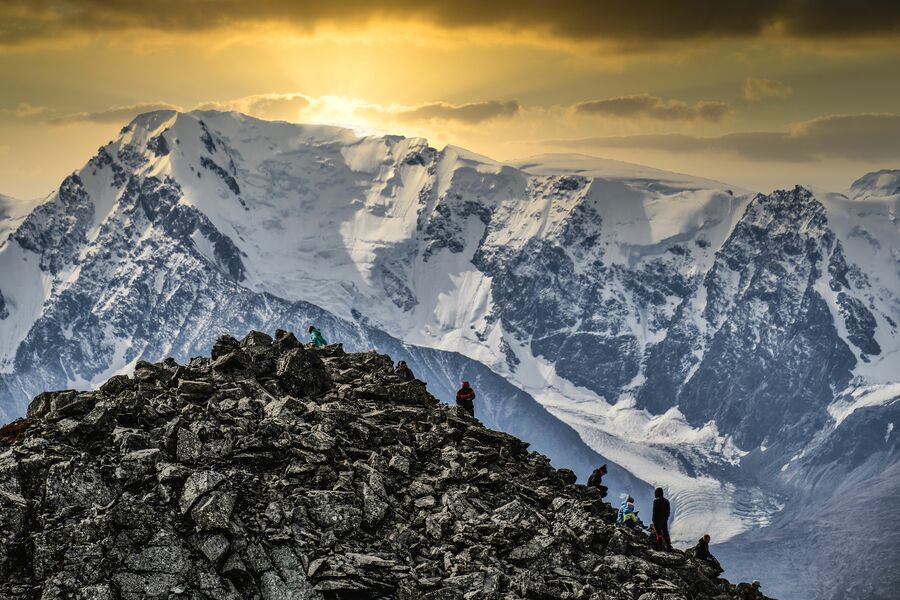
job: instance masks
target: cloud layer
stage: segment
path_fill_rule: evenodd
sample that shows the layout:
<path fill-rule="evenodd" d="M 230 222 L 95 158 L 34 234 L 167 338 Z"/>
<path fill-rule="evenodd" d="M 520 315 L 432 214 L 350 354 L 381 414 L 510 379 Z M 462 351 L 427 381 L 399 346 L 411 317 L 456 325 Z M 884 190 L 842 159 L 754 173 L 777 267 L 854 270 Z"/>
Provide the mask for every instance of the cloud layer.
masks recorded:
<path fill-rule="evenodd" d="M 374 107 L 368 109 L 382 115 L 392 117 L 401 121 L 449 121 L 467 124 L 476 124 L 499 118 L 510 118 L 516 116 L 520 110 L 520 104 L 515 101 L 488 101 L 460 104 L 456 105 L 443 102 L 428 103 L 412 107 L 392 107 L 388 108 Z"/>
<path fill-rule="evenodd" d="M 473 125 L 497 119 L 512 118 L 519 114 L 521 107 L 517 101 L 491 101 L 456 104 L 444 102 L 434 102 L 417 105 L 396 105 L 384 106 L 355 99 L 331 97 L 313 98 L 300 93 L 284 94 L 258 94 L 230 100 L 204 102 L 194 107 L 195 110 L 235 111 L 268 120 L 304 121 L 322 114 L 332 114 L 334 103 L 346 107 L 344 117 L 354 113 L 384 120 L 412 123 L 417 122 L 450 122 L 461 124 Z M 164 109 L 187 110 L 179 106 L 162 102 L 154 102 L 112 107 L 102 110 L 49 116 L 46 121 L 57 126 L 83 123 L 112 124 L 126 123 L 141 113 Z M 2 113 L 24 118 L 40 114 L 44 110 L 24 104 L 15 109 L 3 109 Z"/>
<path fill-rule="evenodd" d="M 719 37 L 753 37 L 772 31 L 790 36 L 844 38 L 876 35 L 889 36 L 900 31 L 900 4 L 894 0 L 868 0 L 859 3 L 846 0 L 760 0 L 753 2 L 723 2 L 719 0 L 653 0 L 625 3 L 615 0 L 560 0 L 551 3 L 532 0 L 487 2 L 464 0 L 450 3 L 439 0 L 334 0 L 327 2 L 298 2 L 291 0 L 222 1 L 212 5 L 206 0 L 167 0 L 123 2 L 96 0 L 4 0 L 0 5 L 0 44 L 11 44 L 66 35 L 146 29 L 168 32 L 192 32 L 257 23 L 281 23 L 309 32 L 322 23 L 359 26 L 376 21 L 418 21 L 444 28 L 498 28 L 508 30 L 529 30 L 571 40 L 610 41 L 648 41 Z"/>
<path fill-rule="evenodd" d="M 768 97 L 786 97 L 792 95 L 792 89 L 781 81 L 761 78 L 756 78 L 748 77 L 745 81 L 743 92 L 743 98 L 750 102 L 756 102 Z"/>
<path fill-rule="evenodd" d="M 79 112 L 52 117 L 48 120 L 51 124 L 60 125 L 83 123 L 92 123 L 113 124 L 126 123 L 139 114 L 159 110 L 181 110 L 176 106 L 161 102 L 152 102 L 150 103 L 141 103 L 125 106 L 117 106 L 93 112 Z"/>
<path fill-rule="evenodd" d="M 644 95 L 632 95 L 578 103 L 573 108 L 575 113 L 580 114 L 633 119 L 648 119 L 670 121 L 689 121 L 702 120 L 715 122 L 720 121 L 731 111 L 731 107 L 725 103 L 702 101 L 691 105 L 675 100 L 665 100 L 656 96 Z"/>
<path fill-rule="evenodd" d="M 317 98 L 298 93 L 252 95 L 231 100 L 200 103 L 195 109 L 233 110 L 265 119 L 301 122 L 342 122 L 402 130 L 401 124 L 468 127 L 517 117 L 571 119 L 573 115 L 589 119 L 595 116 L 626 120 L 649 119 L 665 122 L 719 121 L 733 109 L 728 103 L 703 101 L 692 104 L 646 95 L 627 96 L 579 103 L 555 113 L 534 108 L 526 110 L 515 100 L 475 102 L 456 104 L 441 101 L 412 105 L 395 104 L 386 106 L 355 98 L 327 96 Z M 646 150 L 680 154 L 689 153 L 726 154 L 752 161 L 794 163 L 838 159 L 858 161 L 880 161 L 900 159 L 900 114 L 881 113 L 830 115 L 798 123 L 782 131 L 733 132 L 715 136 L 698 136 L 680 133 L 659 133 L 549 140 L 535 143 L 560 148 L 598 150 L 619 149 Z M 89 123 L 122 125 L 141 113 L 164 109 L 185 110 L 178 106 L 163 102 L 150 102 L 61 115 L 45 112 L 45 108 L 24 104 L 0 112 L 21 119 L 40 118 L 54 125 Z M 770 80 L 748 80 L 753 99 L 789 93 L 785 84 Z"/>
<path fill-rule="evenodd" d="M 228 101 L 207 102 L 200 105 L 196 109 L 206 110 L 235 111 L 271 120 L 298 120 L 303 111 L 312 104 L 312 99 L 303 94 L 297 93 L 289 94 L 260 94 L 248 96 Z"/>
<path fill-rule="evenodd" d="M 800 123 L 785 132 L 742 132 L 710 137 L 702 137 L 680 134 L 652 134 L 585 138 L 576 140 L 556 140 L 545 142 L 549 146 L 584 149 L 633 149 L 652 150 L 673 153 L 728 153 L 747 160 L 762 162 L 805 162 L 823 159 L 841 159 L 859 161 L 878 161 L 900 159 L 900 114 L 862 114 L 858 115 L 832 115 Z"/>

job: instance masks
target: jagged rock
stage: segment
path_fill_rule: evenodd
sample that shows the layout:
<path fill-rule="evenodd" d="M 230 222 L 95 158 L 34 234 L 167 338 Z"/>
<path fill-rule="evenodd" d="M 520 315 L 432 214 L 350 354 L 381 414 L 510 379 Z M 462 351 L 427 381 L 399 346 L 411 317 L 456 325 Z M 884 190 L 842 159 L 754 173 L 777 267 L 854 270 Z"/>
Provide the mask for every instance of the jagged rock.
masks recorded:
<path fill-rule="evenodd" d="M 571 470 L 557 470 L 515 437 L 483 428 L 475 419 L 437 403 L 421 382 L 398 383 L 389 358 L 372 353 L 346 354 L 338 344 L 321 349 L 303 347 L 292 333 L 277 332 L 274 338 L 254 331 L 240 342 L 226 335 L 216 343 L 212 359 L 194 358 L 189 365 L 139 363 L 132 378 L 114 377 L 96 393 L 52 392 L 36 397 L 26 422 L 0 430 L 0 597 L 15 600 L 78 598 L 126 600 L 145 598 L 239 599 L 456 598 L 575 598 L 617 600 L 738 599 L 739 589 L 713 575 L 702 563 L 680 552 L 654 552 L 640 533 L 614 526 L 614 509 L 600 501 L 596 491 L 576 484 Z"/>
<path fill-rule="evenodd" d="M 21 418 L 7 424 L 0 428 L 0 446 L 12 444 L 19 441 L 23 438 L 26 431 L 32 420 L 28 418 Z"/>
<path fill-rule="evenodd" d="M 191 510 L 191 515 L 198 527 L 202 530 L 225 529 L 228 527 L 230 519 L 235 503 L 235 495 L 219 491 L 214 491 L 198 502 L 196 506 Z"/>
<path fill-rule="evenodd" d="M 267 347 L 273 343 L 273 338 L 265 333 L 257 331 L 251 331 L 244 337 L 240 343 L 241 347 Z"/>
<path fill-rule="evenodd" d="M 215 389 L 210 383 L 201 381 L 179 380 L 177 390 L 179 395 L 187 398 L 198 399 L 205 399 L 212 395 Z"/>
<path fill-rule="evenodd" d="M 240 347 L 240 342 L 232 336 L 225 335 L 218 338 L 211 351 L 211 358 L 215 360 L 223 356 L 232 352 Z"/>
<path fill-rule="evenodd" d="M 198 436 L 189 430 L 184 428 L 179 428 L 177 432 L 176 450 L 178 461 L 192 461 L 197 459 L 201 456 L 202 448 L 202 444 Z"/>
<path fill-rule="evenodd" d="M 30 418 L 39 418 L 44 416 L 50 411 L 51 401 L 55 394 L 65 393 L 63 392 L 58 392 L 54 393 L 48 392 L 44 392 L 35 397 L 29 405 L 27 411 L 27 416 Z"/>
<path fill-rule="evenodd" d="M 314 397 L 324 392 L 332 386 L 330 376 L 318 354 L 310 350 L 298 347 L 290 349 L 282 355 L 278 361 L 276 375 L 281 378 L 284 385 L 288 392 L 299 397 Z"/>
<path fill-rule="evenodd" d="M 181 513 L 186 514 L 200 497 L 209 492 L 225 480 L 224 476 L 218 473 L 211 471 L 204 471 L 191 474 L 185 483 L 180 502 Z"/>
<path fill-rule="evenodd" d="M 104 395 L 115 396 L 125 390 L 129 385 L 129 377 L 126 375 L 116 375 L 105 382 L 99 389 Z"/>
<path fill-rule="evenodd" d="M 289 349 L 300 347 L 300 342 L 293 333 L 282 330 L 277 330 L 275 334 L 274 342 L 276 346 L 281 352 Z"/>
<path fill-rule="evenodd" d="M 251 361 L 245 352 L 241 351 L 232 351 L 225 354 L 222 354 L 215 358 L 212 367 L 215 372 L 222 373 L 238 373 L 249 370 L 251 365 Z"/>

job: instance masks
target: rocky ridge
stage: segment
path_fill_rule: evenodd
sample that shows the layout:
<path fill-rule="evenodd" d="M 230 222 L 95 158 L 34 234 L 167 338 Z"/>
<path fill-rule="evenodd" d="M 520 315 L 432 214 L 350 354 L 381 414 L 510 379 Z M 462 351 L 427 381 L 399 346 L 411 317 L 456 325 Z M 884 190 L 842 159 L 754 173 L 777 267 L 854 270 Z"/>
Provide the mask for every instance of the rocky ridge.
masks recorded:
<path fill-rule="evenodd" d="M 240 341 L 227 336 L 218 339 L 209 358 L 194 358 L 187 364 L 138 362 L 132 376 L 115 376 L 94 392 L 59 391 L 41 394 L 31 403 L 27 417 L 0 429 L 0 560 L 0 597 L 13 599 L 252 598 L 584 598 L 660 600 L 744 598 L 751 591 L 743 584 L 735 587 L 683 552 L 656 553 L 638 533 L 614 526 L 614 510 L 566 469 L 557 469 L 515 437 L 488 429 L 457 409 L 439 404 L 421 381 L 402 382 L 395 378 L 390 358 L 373 352 L 347 354 L 339 344 L 317 349 L 302 346 L 292 334 L 279 330 L 274 337 L 254 331 Z"/>

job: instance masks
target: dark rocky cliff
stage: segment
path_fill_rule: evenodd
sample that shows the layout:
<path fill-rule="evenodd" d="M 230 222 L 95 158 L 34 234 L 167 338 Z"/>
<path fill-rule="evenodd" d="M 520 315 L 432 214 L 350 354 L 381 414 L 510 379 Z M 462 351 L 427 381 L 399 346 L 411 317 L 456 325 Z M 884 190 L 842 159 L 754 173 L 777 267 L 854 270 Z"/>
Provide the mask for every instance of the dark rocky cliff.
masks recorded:
<path fill-rule="evenodd" d="M 440 405 L 420 381 L 401 382 L 394 377 L 390 358 L 373 352 L 346 354 L 339 345 L 311 350 L 283 331 L 274 338 L 255 331 L 240 342 L 225 336 L 214 345 L 211 358 L 194 358 L 188 365 L 139 363 L 132 376 L 115 376 L 95 392 L 49 392 L 36 397 L 26 418 L 0 429 L 0 597 L 12 599 L 263 598 L 574 598 L 662 600 L 752 597 L 750 589 L 714 578 L 708 567 L 681 552 L 653 552 L 642 535 L 614 526 L 614 510 L 565 469 L 559 470 L 517 438 L 488 429 L 457 409 Z"/>

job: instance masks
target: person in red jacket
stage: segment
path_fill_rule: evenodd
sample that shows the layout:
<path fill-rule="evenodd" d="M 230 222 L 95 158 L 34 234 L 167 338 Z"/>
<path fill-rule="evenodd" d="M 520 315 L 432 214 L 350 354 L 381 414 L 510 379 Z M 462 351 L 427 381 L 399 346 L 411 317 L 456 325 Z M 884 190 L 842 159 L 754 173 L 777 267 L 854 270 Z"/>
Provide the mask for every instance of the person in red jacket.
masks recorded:
<path fill-rule="evenodd" d="M 468 381 L 463 381 L 462 386 L 456 393 L 456 403 L 472 416 L 474 417 L 474 406 L 473 401 L 475 397 L 475 393 Z"/>

